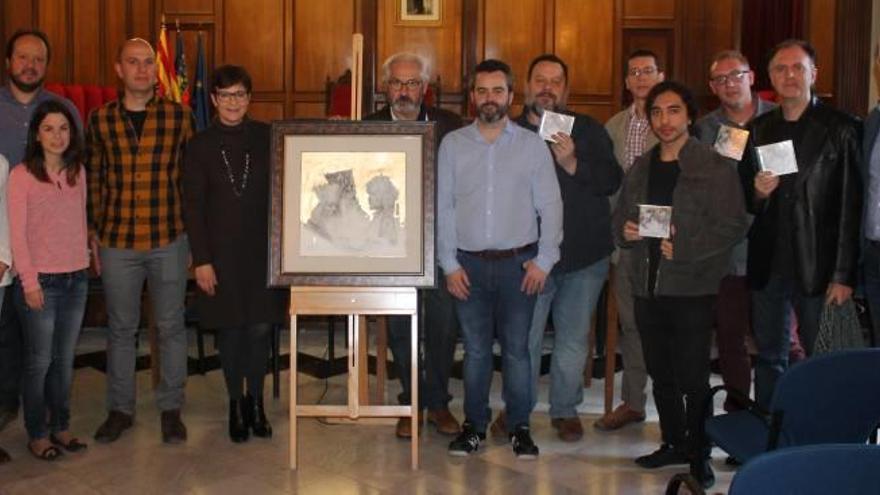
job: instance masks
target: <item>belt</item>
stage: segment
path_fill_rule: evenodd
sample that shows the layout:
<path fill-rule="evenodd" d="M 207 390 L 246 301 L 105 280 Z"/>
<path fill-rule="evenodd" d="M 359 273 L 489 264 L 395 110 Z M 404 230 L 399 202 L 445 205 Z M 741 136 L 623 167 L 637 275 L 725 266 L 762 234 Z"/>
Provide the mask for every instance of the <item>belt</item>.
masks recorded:
<path fill-rule="evenodd" d="M 537 241 L 529 244 L 511 249 L 497 250 L 468 251 L 459 249 L 459 251 L 466 254 L 484 259 L 495 260 L 509 258 L 533 249 L 537 247 Z"/>

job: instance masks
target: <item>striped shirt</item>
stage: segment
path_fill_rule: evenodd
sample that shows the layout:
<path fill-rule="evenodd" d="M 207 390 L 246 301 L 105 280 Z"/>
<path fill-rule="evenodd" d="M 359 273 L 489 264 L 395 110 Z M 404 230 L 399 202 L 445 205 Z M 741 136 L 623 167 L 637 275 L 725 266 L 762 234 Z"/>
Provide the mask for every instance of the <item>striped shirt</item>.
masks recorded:
<path fill-rule="evenodd" d="M 109 102 L 90 115 L 87 132 L 90 230 L 97 235 L 103 247 L 147 250 L 170 244 L 183 232 L 181 193 L 181 170 L 184 146 L 193 134 L 193 118 L 189 109 L 176 103 L 154 99 L 147 104 L 146 119 L 140 137 L 120 100 Z"/>

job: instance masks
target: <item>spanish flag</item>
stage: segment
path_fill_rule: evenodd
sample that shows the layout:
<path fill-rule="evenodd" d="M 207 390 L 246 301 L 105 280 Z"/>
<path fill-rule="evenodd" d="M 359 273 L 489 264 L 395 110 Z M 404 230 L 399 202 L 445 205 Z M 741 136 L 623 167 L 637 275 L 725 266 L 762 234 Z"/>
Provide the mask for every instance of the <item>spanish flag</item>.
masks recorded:
<path fill-rule="evenodd" d="M 177 77 L 173 60 L 169 53 L 166 30 L 164 22 L 161 27 L 157 49 L 158 75 L 158 97 L 179 103 L 181 102 L 181 95 Z"/>

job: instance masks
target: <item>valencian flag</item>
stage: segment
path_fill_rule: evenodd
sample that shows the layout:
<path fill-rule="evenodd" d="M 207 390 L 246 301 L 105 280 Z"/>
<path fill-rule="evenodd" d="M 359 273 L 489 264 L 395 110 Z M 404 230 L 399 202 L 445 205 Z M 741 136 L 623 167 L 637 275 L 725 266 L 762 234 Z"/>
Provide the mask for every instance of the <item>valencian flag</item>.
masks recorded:
<path fill-rule="evenodd" d="M 187 69 L 183 38 L 178 23 L 176 33 L 177 32 L 175 54 L 175 68 L 177 85 L 179 90 L 181 102 L 185 105 L 190 105 L 190 96 L 189 85 L 187 75 Z"/>
<path fill-rule="evenodd" d="M 177 82 L 177 78 L 172 60 L 169 54 L 165 23 L 161 25 L 159 40 L 157 47 L 158 96 L 174 102 L 181 102 L 180 91 Z"/>
<path fill-rule="evenodd" d="M 195 118 L 197 132 L 207 128 L 210 122 L 207 88 L 207 68 L 203 44 L 202 33 L 198 33 L 197 61 L 192 102 L 193 111 Z"/>

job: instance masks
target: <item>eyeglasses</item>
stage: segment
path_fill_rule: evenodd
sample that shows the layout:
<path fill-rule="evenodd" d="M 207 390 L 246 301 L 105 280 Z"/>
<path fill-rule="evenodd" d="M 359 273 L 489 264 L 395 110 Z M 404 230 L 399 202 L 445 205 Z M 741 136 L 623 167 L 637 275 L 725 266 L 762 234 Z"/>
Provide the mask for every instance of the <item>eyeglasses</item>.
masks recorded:
<path fill-rule="evenodd" d="M 401 89 L 402 87 L 406 87 L 406 89 L 413 90 L 417 89 L 422 86 L 422 81 L 419 79 L 411 79 L 406 81 L 402 81 L 397 79 L 390 79 L 387 84 L 392 89 L 396 91 Z"/>
<path fill-rule="evenodd" d="M 630 69 L 628 72 L 628 76 L 633 77 L 638 77 L 641 75 L 651 76 L 660 71 L 658 68 L 653 66 L 646 66 L 648 67 Z"/>
<path fill-rule="evenodd" d="M 738 70 L 734 70 L 726 74 L 715 76 L 710 78 L 710 82 L 715 86 L 724 86 L 729 82 L 735 84 L 742 82 L 749 73 L 749 71 Z"/>
<path fill-rule="evenodd" d="M 218 100 L 224 102 L 228 102 L 234 100 L 244 100 L 249 97 L 249 93 L 243 90 L 239 90 L 234 92 L 216 91 L 215 94 Z"/>
<path fill-rule="evenodd" d="M 770 72 L 774 73 L 776 75 L 783 75 L 787 76 L 789 73 L 793 73 L 796 77 L 804 74 L 808 69 L 804 64 L 796 63 L 790 66 L 781 64 L 775 65 L 770 68 Z"/>

